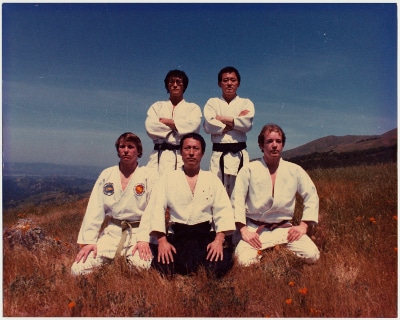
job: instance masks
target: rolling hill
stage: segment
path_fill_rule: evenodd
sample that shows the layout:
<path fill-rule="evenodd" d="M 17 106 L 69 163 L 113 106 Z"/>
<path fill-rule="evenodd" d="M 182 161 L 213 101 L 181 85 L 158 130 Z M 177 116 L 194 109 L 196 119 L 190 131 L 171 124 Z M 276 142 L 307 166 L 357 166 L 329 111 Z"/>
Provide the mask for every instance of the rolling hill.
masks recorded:
<path fill-rule="evenodd" d="M 397 161 L 397 128 L 380 135 L 363 135 L 329 136 L 317 139 L 301 146 L 282 152 L 282 157 L 287 160 L 291 161 L 300 165 L 306 169 L 336 167 L 340 167 L 356 165 L 382 163 L 389 162 L 393 162 Z"/>
<path fill-rule="evenodd" d="M 374 149 L 382 147 L 388 147 L 397 145 L 397 128 L 396 128 L 381 135 L 364 135 L 328 136 L 314 140 L 301 146 L 282 152 L 282 156 L 286 159 L 289 159 L 305 155 L 317 153 L 335 152 L 333 153 L 351 152 L 370 149 Z"/>

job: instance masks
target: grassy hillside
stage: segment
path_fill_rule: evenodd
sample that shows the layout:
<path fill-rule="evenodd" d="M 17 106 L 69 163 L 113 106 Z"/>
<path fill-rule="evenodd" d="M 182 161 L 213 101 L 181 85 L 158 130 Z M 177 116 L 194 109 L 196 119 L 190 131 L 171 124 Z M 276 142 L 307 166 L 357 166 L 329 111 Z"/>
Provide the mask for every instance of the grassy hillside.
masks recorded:
<path fill-rule="evenodd" d="M 379 164 L 380 165 L 310 170 L 310 174 L 316 185 L 320 198 L 320 223 L 312 235 L 321 251 L 321 258 L 315 265 L 307 265 L 280 246 L 264 251 L 259 265 L 246 268 L 235 265 L 229 274 L 220 281 L 209 280 L 202 271 L 191 277 L 177 277 L 172 280 L 163 279 L 156 271 L 138 272 L 127 269 L 124 264 L 114 263 L 90 275 L 75 278 L 70 275 L 70 267 L 78 250 L 75 243 L 88 199 L 72 203 L 37 205 L 28 205 L 21 209 L 8 209 L 3 212 L 3 227 L 12 226 L 19 222 L 20 234 L 35 234 L 41 240 L 29 250 L 27 244 L 10 246 L 8 239 L 4 237 L 3 264 L 3 316 L 15 317 L 63 316 L 98 317 L 264 317 L 370 317 L 374 318 L 397 317 L 398 268 L 397 245 L 397 163 Z M 296 215 L 302 214 L 300 201 L 296 210 Z"/>
<path fill-rule="evenodd" d="M 303 145 L 289 150 L 284 150 L 282 154 L 285 159 L 290 159 L 319 154 L 346 154 L 359 153 L 363 154 L 374 153 L 380 149 L 397 149 L 397 128 L 380 135 L 375 135 L 371 136 L 359 135 L 333 136 L 328 136 L 314 140 Z"/>

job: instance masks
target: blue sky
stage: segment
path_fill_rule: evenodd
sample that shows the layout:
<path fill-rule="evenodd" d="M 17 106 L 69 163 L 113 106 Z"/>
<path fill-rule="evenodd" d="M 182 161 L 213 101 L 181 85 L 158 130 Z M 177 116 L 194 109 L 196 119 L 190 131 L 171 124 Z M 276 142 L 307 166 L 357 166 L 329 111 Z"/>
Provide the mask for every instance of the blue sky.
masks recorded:
<path fill-rule="evenodd" d="M 169 99 L 162 82 L 168 70 L 181 69 L 187 73 L 190 82 L 184 100 L 197 103 L 202 109 L 209 97 L 220 96 L 221 92 L 217 84 L 217 75 L 220 68 L 231 65 L 239 69 L 242 79 L 238 94 L 251 99 L 255 103 L 256 114 L 252 131 L 248 135 L 248 150 L 252 158 L 261 156 L 256 137 L 265 123 L 274 122 L 282 126 L 287 136 L 286 151 L 327 135 L 371 135 L 380 134 L 397 127 L 397 3 L 382 4 L 296 3 L 290 4 L 244 3 L 176 3 L 68 4 L 30 3 L 20 4 L 2 3 L 3 75 L 2 97 L 3 143 L 3 161 L 88 165 L 106 167 L 118 163 L 114 146 L 115 139 L 124 131 L 133 131 L 141 137 L 145 152 L 139 164 L 146 165 L 153 144 L 145 132 L 144 123 L 147 110 L 154 101 Z M 207 168 L 211 147 L 210 137 L 201 130 L 207 142 L 206 156 L 202 166 Z"/>

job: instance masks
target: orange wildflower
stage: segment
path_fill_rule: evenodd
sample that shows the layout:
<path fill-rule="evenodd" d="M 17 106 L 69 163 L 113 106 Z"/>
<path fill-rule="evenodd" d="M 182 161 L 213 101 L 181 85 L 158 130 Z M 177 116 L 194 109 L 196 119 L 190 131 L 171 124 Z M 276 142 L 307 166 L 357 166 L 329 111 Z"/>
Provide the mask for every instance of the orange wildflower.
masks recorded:
<path fill-rule="evenodd" d="M 376 221 L 377 220 L 373 217 L 371 217 L 368 219 L 372 222 Z"/>
<path fill-rule="evenodd" d="M 398 251 L 398 248 L 396 247 L 395 246 L 394 250 L 397 254 Z"/>
<path fill-rule="evenodd" d="M 285 303 L 289 305 L 290 305 L 294 302 L 293 301 L 291 298 L 287 298 L 289 299 L 286 299 Z"/>
<path fill-rule="evenodd" d="M 72 301 L 68 304 L 68 308 L 72 309 L 72 308 L 76 306 L 76 303 L 73 301 Z"/>
<path fill-rule="evenodd" d="M 294 286 L 296 284 L 292 281 L 291 281 L 287 284 L 290 286 Z"/>
<path fill-rule="evenodd" d="M 398 219 L 397 215 L 395 215 L 394 214 L 393 219 L 397 221 Z"/>
<path fill-rule="evenodd" d="M 360 217 L 359 215 L 357 218 L 356 216 L 356 221 L 361 221 L 362 219 L 361 215 Z"/>
<path fill-rule="evenodd" d="M 322 312 L 319 310 L 311 307 L 310 309 L 310 313 L 316 315 L 318 315 Z"/>
<path fill-rule="evenodd" d="M 257 250 L 257 254 L 260 255 L 262 255 L 262 250 Z"/>
<path fill-rule="evenodd" d="M 300 294 L 305 295 L 307 294 L 308 290 L 306 287 L 304 288 L 300 288 L 298 291 Z"/>

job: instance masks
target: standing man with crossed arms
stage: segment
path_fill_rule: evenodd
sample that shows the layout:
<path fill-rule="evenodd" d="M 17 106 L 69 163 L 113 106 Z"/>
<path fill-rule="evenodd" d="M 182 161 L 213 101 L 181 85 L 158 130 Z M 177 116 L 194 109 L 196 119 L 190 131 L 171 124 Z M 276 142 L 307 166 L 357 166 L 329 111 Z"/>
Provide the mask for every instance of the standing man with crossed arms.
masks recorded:
<path fill-rule="evenodd" d="M 211 135 L 211 140 L 213 144 L 213 150 L 210 162 L 210 170 L 218 175 L 225 187 L 230 197 L 234 187 L 237 173 L 243 165 L 249 163 L 249 156 L 246 147 L 247 134 L 252 128 L 253 120 L 255 112 L 253 102 L 246 98 L 242 98 L 237 95 L 237 90 L 240 85 L 241 78 L 237 69 L 233 67 L 225 67 L 218 73 L 218 85 L 222 90 L 222 97 L 209 98 L 204 108 L 204 116 L 205 120 L 203 126 L 206 133 Z"/>
<path fill-rule="evenodd" d="M 154 148 L 150 156 L 147 166 L 156 169 L 160 175 L 168 171 L 175 170 L 183 165 L 180 149 L 180 140 L 183 135 L 192 132 L 198 133 L 200 129 L 202 114 L 200 107 L 197 104 L 188 102 L 184 100 L 184 93 L 188 85 L 189 80 L 185 72 L 178 70 L 170 70 L 167 74 L 164 80 L 165 87 L 169 95 L 169 100 L 165 101 L 156 101 L 148 110 L 145 125 L 146 131 L 149 137 L 153 140 Z"/>

